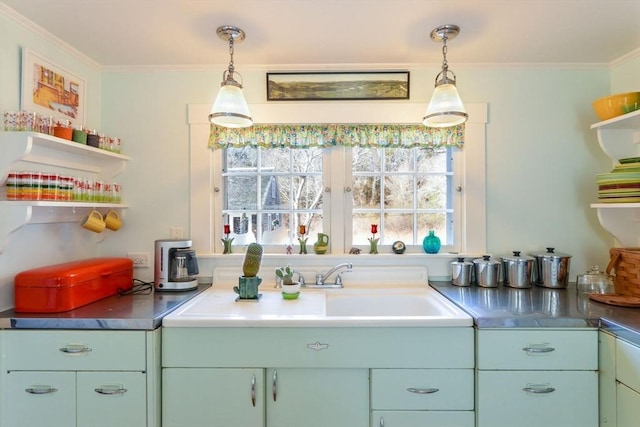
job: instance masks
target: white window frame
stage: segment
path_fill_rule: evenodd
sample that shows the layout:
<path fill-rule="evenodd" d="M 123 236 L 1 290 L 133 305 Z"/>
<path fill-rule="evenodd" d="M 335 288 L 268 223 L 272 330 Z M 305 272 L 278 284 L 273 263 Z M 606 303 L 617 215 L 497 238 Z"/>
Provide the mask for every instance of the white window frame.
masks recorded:
<path fill-rule="evenodd" d="M 202 104 L 190 104 L 188 108 L 190 151 L 190 220 L 189 233 L 199 257 L 221 257 L 222 219 L 221 213 L 223 197 L 221 175 L 212 172 L 222 170 L 222 150 L 210 150 L 207 145 L 210 130 L 208 116 L 210 105 Z M 455 162 L 456 177 L 455 187 L 461 187 L 460 197 L 461 222 L 460 255 L 480 255 L 486 253 L 486 138 L 487 104 L 481 103 L 464 104 L 470 117 L 466 125 L 464 150 L 457 150 Z M 268 103 L 250 105 L 252 115 L 263 123 L 318 123 L 392 123 L 401 124 L 409 122 L 407 118 L 419 120 L 423 115 L 425 106 L 420 103 L 382 101 L 378 102 Z M 343 228 L 344 214 L 339 204 L 332 203 L 329 197 L 323 204 L 328 216 L 325 220 L 331 222 L 325 226 L 327 230 Z M 345 257 L 347 251 L 344 235 L 333 233 L 331 237 L 332 255 Z M 346 183 L 343 160 L 330 155 L 332 178 Z M 324 186 L 329 187 L 334 199 L 337 194 L 344 193 L 345 189 L 336 187 L 329 181 Z M 455 254 L 441 253 L 440 257 L 450 260 Z M 383 258 L 376 255 L 376 262 L 379 266 Z M 219 224 L 215 224 L 210 218 L 219 218 Z M 391 255 L 396 263 L 399 257 Z M 329 174 L 325 174 L 324 180 L 329 179 Z"/>

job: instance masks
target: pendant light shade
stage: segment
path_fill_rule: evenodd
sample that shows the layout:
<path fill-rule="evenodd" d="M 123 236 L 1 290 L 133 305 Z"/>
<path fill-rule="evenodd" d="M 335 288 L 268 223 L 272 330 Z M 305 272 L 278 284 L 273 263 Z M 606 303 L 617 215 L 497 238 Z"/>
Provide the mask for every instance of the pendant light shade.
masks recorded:
<path fill-rule="evenodd" d="M 436 76 L 435 83 L 435 89 L 423 119 L 423 125 L 430 127 L 448 127 L 458 125 L 466 121 L 468 116 L 460 97 L 456 85 L 456 78 L 454 73 L 448 69 L 448 65 L 446 57 L 447 49 L 446 41 L 450 38 L 454 38 L 459 32 L 459 27 L 454 25 L 445 25 L 434 29 L 431 33 L 431 38 L 435 41 L 443 41 L 443 58 L 442 71 Z"/>
<path fill-rule="evenodd" d="M 241 77 L 239 73 L 235 72 L 233 60 L 234 46 L 234 41 L 237 42 L 244 40 L 246 34 L 241 29 L 231 26 L 222 26 L 217 29 L 217 33 L 220 38 L 229 42 L 230 61 L 228 69 L 223 72 L 223 79 L 221 87 L 213 104 L 209 117 L 211 123 L 222 127 L 237 128 L 248 127 L 253 124 L 249 108 L 242 91 L 242 84 L 235 79 L 234 75 Z"/>

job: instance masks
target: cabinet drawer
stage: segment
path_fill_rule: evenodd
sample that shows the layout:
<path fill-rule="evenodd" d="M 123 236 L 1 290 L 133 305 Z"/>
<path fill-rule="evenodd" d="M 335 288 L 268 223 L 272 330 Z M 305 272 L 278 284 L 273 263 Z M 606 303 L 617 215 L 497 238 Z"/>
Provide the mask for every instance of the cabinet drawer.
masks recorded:
<path fill-rule="evenodd" d="M 640 394 L 622 384 L 618 383 L 617 386 L 617 414 L 616 418 L 618 427 L 636 427 L 639 422 L 638 408 L 640 407 Z"/>
<path fill-rule="evenodd" d="M 419 368 L 427 366 L 435 368 L 474 368 L 474 347 L 473 328 L 309 328 L 172 328 L 162 329 L 162 367 L 281 367 L 392 368 Z"/>
<path fill-rule="evenodd" d="M 408 427 L 427 426 L 450 427 L 475 427 L 475 417 L 474 412 L 470 411 L 373 411 L 371 427 Z"/>
<path fill-rule="evenodd" d="M 144 331 L 9 331 L 5 334 L 6 370 L 71 370 L 75 371 L 88 370 L 115 370 L 144 371 L 146 354 L 145 335 Z"/>
<path fill-rule="evenodd" d="M 472 369 L 457 370 L 453 369 L 372 369 L 371 374 L 371 405 L 373 409 L 380 410 L 474 410 L 474 373 Z"/>
<path fill-rule="evenodd" d="M 616 341 L 616 379 L 637 392 L 640 392 L 640 348 L 618 339 Z"/>
<path fill-rule="evenodd" d="M 541 427 L 566 427 L 570 426 L 597 427 L 599 422 L 598 415 L 598 380 L 596 371 L 550 371 L 478 371 L 477 413 L 478 417 L 478 427 Z"/>
<path fill-rule="evenodd" d="M 106 426 L 146 426 L 146 375 L 141 372 L 78 372 L 77 377 L 77 425 L 97 427 Z"/>
<path fill-rule="evenodd" d="M 76 425 L 76 392 L 75 373 L 71 372 L 12 372 L 7 375 L 7 391 L 6 395 L 7 409 L 6 415 L 7 425 L 14 427 L 67 427 Z"/>
<path fill-rule="evenodd" d="M 598 339 L 597 330 L 557 331 L 559 330 L 477 330 L 477 358 L 478 369 L 486 369 L 509 370 L 513 369 L 532 370 L 598 370 Z"/>

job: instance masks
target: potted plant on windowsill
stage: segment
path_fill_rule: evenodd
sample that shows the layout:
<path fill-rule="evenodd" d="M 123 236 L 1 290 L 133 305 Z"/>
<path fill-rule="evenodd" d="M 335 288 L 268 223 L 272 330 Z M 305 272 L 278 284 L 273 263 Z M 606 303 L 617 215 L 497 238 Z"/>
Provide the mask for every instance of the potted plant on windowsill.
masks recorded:
<path fill-rule="evenodd" d="M 283 298 L 288 299 L 295 299 L 298 297 L 300 289 L 300 282 L 296 281 L 293 281 L 294 270 L 289 266 L 277 268 L 276 271 L 276 275 L 281 281 Z"/>

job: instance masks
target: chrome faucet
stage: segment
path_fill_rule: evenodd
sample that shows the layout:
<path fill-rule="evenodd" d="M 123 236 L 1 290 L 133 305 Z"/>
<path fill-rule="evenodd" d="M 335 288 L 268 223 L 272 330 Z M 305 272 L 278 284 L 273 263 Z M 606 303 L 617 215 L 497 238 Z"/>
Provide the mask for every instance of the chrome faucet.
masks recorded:
<path fill-rule="evenodd" d="M 298 276 L 298 281 L 302 287 L 306 286 L 305 284 L 305 280 L 302 274 L 298 271 L 294 269 L 292 274 L 297 274 Z M 276 276 L 276 283 L 274 287 L 275 288 L 282 288 L 282 280 L 280 277 Z"/>
<path fill-rule="evenodd" d="M 338 271 L 344 268 L 346 269 L 346 273 L 352 271 L 352 264 L 347 262 L 336 265 L 327 272 L 323 274 L 321 273 L 317 274 L 316 277 L 315 287 L 332 288 L 343 288 L 342 276 L 345 271 Z M 326 283 L 326 280 L 335 272 L 339 272 L 338 273 L 334 283 Z M 309 287 L 309 285 L 306 286 Z"/>

